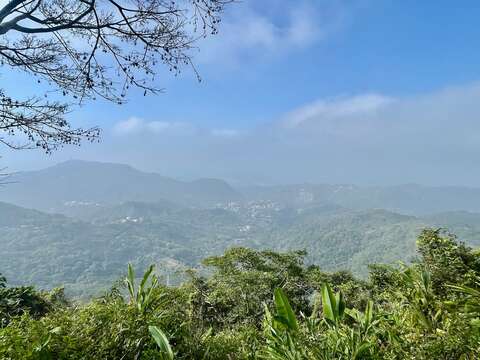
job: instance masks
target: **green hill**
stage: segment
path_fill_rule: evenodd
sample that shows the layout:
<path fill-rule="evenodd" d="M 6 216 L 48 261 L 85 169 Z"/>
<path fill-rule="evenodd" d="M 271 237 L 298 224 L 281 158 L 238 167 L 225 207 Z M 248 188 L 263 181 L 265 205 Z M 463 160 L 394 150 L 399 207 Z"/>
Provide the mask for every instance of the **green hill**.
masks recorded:
<path fill-rule="evenodd" d="M 12 284 L 35 284 L 46 289 L 64 284 L 70 293 L 82 296 L 104 289 L 122 274 L 126 263 L 131 262 L 141 269 L 155 262 L 163 274 L 174 281 L 178 271 L 187 266 L 195 266 L 206 256 L 223 253 L 226 248 L 241 246 L 282 250 L 289 249 L 307 249 L 308 261 L 317 263 L 326 270 L 349 269 L 360 275 L 365 274 L 367 264 L 377 262 L 409 261 L 413 258 L 416 234 L 425 226 L 447 226 L 467 239 L 472 245 L 479 245 L 475 236 L 478 231 L 480 214 L 456 213 L 456 217 L 440 215 L 423 218 L 402 215 L 384 210 L 352 210 L 336 206 L 313 207 L 306 209 L 284 207 L 272 202 L 229 203 L 217 208 L 203 209 L 186 208 L 164 201 L 157 203 L 127 202 L 120 205 L 103 207 L 87 220 L 77 220 L 58 215 L 52 215 L 7 204 L 0 204 L 0 246 L 2 250 L 0 269 Z"/>

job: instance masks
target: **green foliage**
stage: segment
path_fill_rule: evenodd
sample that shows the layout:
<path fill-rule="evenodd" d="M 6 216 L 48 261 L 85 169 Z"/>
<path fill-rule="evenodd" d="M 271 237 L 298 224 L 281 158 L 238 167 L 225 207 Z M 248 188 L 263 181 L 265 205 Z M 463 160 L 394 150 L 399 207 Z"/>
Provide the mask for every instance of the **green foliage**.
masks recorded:
<path fill-rule="evenodd" d="M 480 328 L 480 289 L 466 286 L 450 285 L 449 287 L 463 295 L 463 298 L 455 300 L 447 303 L 460 311 L 460 312 L 469 317 L 472 318 L 472 324 L 475 326 Z"/>
<path fill-rule="evenodd" d="M 263 304 L 272 305 L 272 295 L 276 288 L 281 287 L 290 299 L 294 308 L 307 312 L 309 307 L 310 297 L 314 290 L 308 279 L 309 270 L 303 264 L 305 252 L 276 253 L 272 251 L 259 251 L 243 248 L 233 248 L 226 251 L 224 255 L 208 258 L 203 261 L 210 273 L 209 278 L 198 278 L 195 274 L 192 284 L 195 288 L 196 305 L 205 320 L 214 326 L 222 327 L 242 324 L 247 325 L 261 326 L 263 319 Z"/>
<path fill-rule="evenodd" d="M 293 332 L 298 331 L 298 326 L 296 318 L 294 313 L 286 296 L 281 288 L 276 288 L 274 294 L 274 299 L 276 311 L 276 314 L 274 319 L 276 323 L 279 323 L 286 327 L 289 331 Z"/>
<path fill-rule="evenodd" d="M 174 356 L 168 340 L 164 333 L 157 327 L 155 326 L 149 326 L 148 328 L 151 335 L 155 341 L 159 348 L 162 355 L 162 358 L 166 360 L 173 360 Z"/>
<path fill-rule="evenodd" d="M 68 302 L 64 295 L 63 288 L 56 288 L 49 292 L 38 292 L 32 286 L 12 287 L 8 287 L 5 278 L 0 275 L 0 328 L 5 326 L 14 318 L 22 315 L 27 314 L 34 318 L 39 318 L 59 307 L 67 306 Z"/>
<path fill-rule="evenodd" d="M 140 283 L 137 289 L 135 286 L 135 272 L 132 265 L 128 263 L 128 269 L 127 276 L 125 280 L 126 285 L 129 293 L 130 300 L 130 304 L 135 305 L 138 311 L 142 314 L 149 310 L 155 303 L 155 301 L 160 299 L 154 297 L 152 293 L 156 290 L 158 283 L 158 279 L 153 273 L 154 269 L 154 265 L 152 265 L 146 270 Z"/>
<path fill-rule="evenodd" d="M 266 334 L 267 345 L 264 351 L 261 355 L 262 358 L 276 360 L 300 360 L 304 358 L 304 353 L 301 348 L 297 338 L 297 333 L 299 329 L 296 317 L 291 307 L 287 297 L 281 288 L 276 288 L 274 294 L 275 313 L 272 317 L 267 307 L 265 310 L 266 317 L 264 326 Z"/>
<path fill-rule="evenodd" d="M 425 229 L 419 236 L 417 240 L 418 251 L 421 256 L 426 269 L 432 274 L 432 286 L 434 291 L 438 294 L 444 293 L 449 289 L 445 287 L 446 284 L 457 283 L 468 285 L 473 285 L 480 270 L 480 257 L 472 252 L 472 249 L 457 241 L 456 237 L 442 229 Z"/>
<path fill-rule="evenodd" d="M 0 359 L 135 359 L 278 360 L 452 359 L 477 359 L 480 355 L 480 275 L 477 265 L 477 252 L 457 243 L 456 238 L 435 230 L 427 230 L 419 236 L 419 259 L 413 264 L 396 266 L 372 265 L 368 281 L 358 280 L 348 272 L 328 273 L 313 265 L 304 265 L 305 252 L 280 253 L 233 247 L 221 256 L 205 258 L 203 270 L 190 271 L 184 282 L 176 286 L 163 285 L 151 265 L 140 277 L 136 276 L 133 266 L 129 265 L 123 288 L 114 288 L 104 296 L 77 304 L 66 301 L 61 289 L 46 294 L 30 288 L 8 287 L 4 281 L 0 287 L 2 316 L 7 319 L 0 330 Z"/>
<path fill-rule="evenodd" d="M 478 215 L 459 214 L 455 222 L 443 217 L 428 219 L 397 214 L 383 210 L 351 210 L 329 206 L 306 206 L 291 208 L 267 201 L 244 203 L 224 204 L 217 208 L 184 207 L 164 201 L 156 203 L 128 202 L 112 206 L 100 206 L 96 204 L 79 204 L 66 207 L 71 210 L 91 212 L 81 216 L 81 220 L 34 211 L 0 203 L 0 269 L 13 285 L 35 285 L 40 288 L 50 289 L 62 284 L 69 296 L 87 299 L 102 293 L 121 276 L 126 264 L 130 262 L 139 270 L 146 270 L 150 264 L 155 263 L 159 277 L 167 279 L 172 285 L 184 281 L 183 270 L 198 266 L 205 257 L 219 256 L 233 246 L 280 251 L 305 249 L 309 252 L 305 258 L 306 262 L 316 264 L 326 271 L 338 271 L 346 279 L 350 270 L 357 277 L 368 278 L 367 264 L 374 263 L 410 262 L 415 256 L 415 237 L 424 226 L 445 226 L 451 223 L 455 231 L 470 244 L 479 244 L 480 224 Z M 342 290 L 348 305 L 363 308 L 367 300 L 356 296 L 362 289 L 346 288 Z M 335 279 L 327 279 L 334 289 L 339 290 Z M 80 170 L 73 178 L 84 177 Z"/>
<path fill-rule="evenodd" d="M 322 301 L 324 318 L 332 325 L 336 327 L 343 318 L 345 311 L 345 304 L 342 293 L 339 291 L 335 295 L 328 284 L 322 284 Z"/>

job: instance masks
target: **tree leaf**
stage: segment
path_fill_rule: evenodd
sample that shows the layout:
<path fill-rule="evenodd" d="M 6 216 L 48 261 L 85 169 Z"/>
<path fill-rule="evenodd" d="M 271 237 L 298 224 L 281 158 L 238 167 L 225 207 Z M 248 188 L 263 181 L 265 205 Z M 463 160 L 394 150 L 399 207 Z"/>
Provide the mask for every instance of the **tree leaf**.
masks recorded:
<path fill-rule="evenodd" d="M 276 288 L 274 294 L 274 298 L 277 314 L 276 318 L 280 318 L 280 322 L 287 326 L 288 329 L 294 331 L 298 331 L 298 324 L 294 313 L 290 305 L 287 297 L 281 288 Z"/>
<path fill-rule="evenodd" d="M 131 263 L 129 263 L 128 266 L 128 271 L 127 275 L 126 282 L 128 289 L 130 297 L 130 300 L 132 303 L 135 302 L 135 291 L 134 287 L 135 281 L 135 273 L 133 267 Z"/>
<path fill-rule="evenodd" d="M 322 299 L 322 305 L 323 309 L 324 317 L 334 323 L 336 323 L 336 313 L 335 315 L 336 307 L 336 301 L 333 293 L 329 285 L 327 284 L 323 284 L 322 287 L 321 291 Z"/>
<path fill-rule="evenodd" d="M 172 350 L 167 337 L 166 336 L 158 327 L 154 326 L 149 326 L 148 328 L 151 335 L 153 339 L 154 339 L 160 350 L 165 359 L 172 360 L 174 359 L 173 351 Z"/>

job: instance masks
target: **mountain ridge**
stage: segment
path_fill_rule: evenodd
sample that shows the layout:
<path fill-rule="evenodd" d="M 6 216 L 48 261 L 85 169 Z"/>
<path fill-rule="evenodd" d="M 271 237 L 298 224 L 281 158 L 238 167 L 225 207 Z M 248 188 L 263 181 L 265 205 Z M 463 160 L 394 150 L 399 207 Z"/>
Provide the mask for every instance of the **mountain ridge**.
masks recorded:
<path fill-rule="evenodd" d="M 12 183 L 0 189 L 0 200 L 25 207 L 53 213 L 59 213 L 70 216 L 81 216 L 84 211 L 90 214 L 96 211 L 98 207 L 114 205 L 129 201 L 151 202 L 168 201 L 182 206 L 193 207 L 213 207 L 220 203 L 258 201 L 273 201 L 283 205 L 301 208 L 323 205 L 335 205 L 355 209 L 385 209 L 400 213 L 415 215 L 453 211 L 465 211 L 480 212 L 480 188 L 456 186 L 430 186 L 418 184 L 408 184 L 389 186 L 361 186 L 350 184 L 314 184 L 310 183 L 285 185 L 234 187 L 222 179 L 210 178 L 203 178 L 190 181 L 183 181 L 151 172 L 145 172 L 125 164 L 77 160 L 69 160 L 44 169 L 17 173 L 11 176 Z"/>
<path fill-rule="evenodd" d="M 0 190 L 0 200 L 21 206 L 49 212 L 57 212 L 69 215 L 76 215 L 71 206 L 64 206 L 68 203 L 73 204 L 78 203 L 94 205 L 111 205 L 134 200 L 149 202 L 167 200 L 186 206 L 212 206 L 219 202 L 230 200 L 239 200 L 241 195 L 228 184 L 222 180 L 216 179 L 200 179 L 189 182 L 178 180 L 155 173 L 142 172 L 128 165 L 110 163 L 90 162 L 78 160 L 70 160 L 41 170 L 18 173 L 11 177 L 12 183 Z"/>

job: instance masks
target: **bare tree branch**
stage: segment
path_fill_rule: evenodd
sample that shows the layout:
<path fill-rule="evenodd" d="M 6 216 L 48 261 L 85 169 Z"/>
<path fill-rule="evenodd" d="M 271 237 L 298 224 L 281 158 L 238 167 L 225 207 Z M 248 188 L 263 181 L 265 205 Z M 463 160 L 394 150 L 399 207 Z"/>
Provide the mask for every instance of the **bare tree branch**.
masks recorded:
<path fill-rule="evenodd" d="M 217 32 L 217 28 L 224 6 L 233 0 L 27 0 L 8 1 L 0 10 L 0 64 L 5 67 L 15 68 L 34 75 L 38 81 L 44 81 L 68 99 L 65 103 L 54 101 L 46 102 L 39 97 L 33 97 L 22 101 L 13 100 L 1 90 L 0 95 L 0 131 L 6 132 L 10 137 L 24 131 L 26 143 L 19 146 L 3 137 L 0 142 L 15 148 L 38 146 L 48 152 L 64 144 L 79 144 L 82 137 L 93 141 L 98 135 L 98 129 L 71 129 L 64 119 L 71 103 L 82 104 L 85 100 L 100 98 L 122 104 L 130 87 L 141 88 L 145 94 L 162 91 L 154 84 L 157 67 L 162 64 L 175 74 L 185 65 L 192 67 L 196 74 L 189 51 L 198 39 Z"/>

